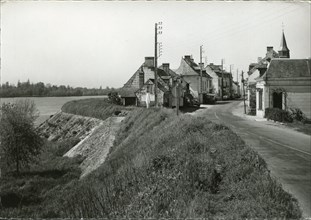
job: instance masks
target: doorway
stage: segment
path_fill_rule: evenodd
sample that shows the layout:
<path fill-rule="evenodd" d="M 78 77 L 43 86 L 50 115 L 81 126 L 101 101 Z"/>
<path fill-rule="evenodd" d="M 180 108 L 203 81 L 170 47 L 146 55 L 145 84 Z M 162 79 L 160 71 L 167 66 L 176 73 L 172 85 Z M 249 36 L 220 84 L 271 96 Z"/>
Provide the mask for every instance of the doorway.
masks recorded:
<path fill-rule="evenodd" d="M 282 92 L 276 93 L 278 92 L 274 92 L 273 95 L 273 108 L 277 108 L 282 109 Z"/>

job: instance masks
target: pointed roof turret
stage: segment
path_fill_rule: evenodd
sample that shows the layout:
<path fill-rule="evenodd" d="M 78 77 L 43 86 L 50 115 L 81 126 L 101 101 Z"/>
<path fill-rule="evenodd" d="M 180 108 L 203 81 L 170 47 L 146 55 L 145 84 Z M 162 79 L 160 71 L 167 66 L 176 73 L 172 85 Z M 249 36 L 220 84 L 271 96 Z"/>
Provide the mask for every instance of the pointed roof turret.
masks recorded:
<path fill-rule="evenodd" d="M 289 53 L 290 51 L 287 46 L 286 40 L 284 32 L 284 30 L 282 30 L 282 36 L 280 46 L 279 55 L 280 58 L 290 58 L 290 53 Z"/>
<path fill-rule="evenodd" d="M 282 36 L 280 46 L 280 51 L 289 51 L 289 49 L 288 49 L 285 37 L 284 31 L 282 31 Z"/>

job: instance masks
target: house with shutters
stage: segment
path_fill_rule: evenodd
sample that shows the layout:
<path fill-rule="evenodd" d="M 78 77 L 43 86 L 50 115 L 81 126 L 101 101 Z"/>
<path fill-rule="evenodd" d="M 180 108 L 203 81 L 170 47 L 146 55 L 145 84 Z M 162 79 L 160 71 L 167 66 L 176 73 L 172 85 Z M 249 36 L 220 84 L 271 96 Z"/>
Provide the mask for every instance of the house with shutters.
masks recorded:
<path fill-rule="evenodd" d="M 311 59 L 290 59 L 290 51 L 287 46 L 285 36 L 283 30 L 282 35 L 280 49 L 278 52 L 278 58 L 273 57 L 267 64 L 266 71 L 259 72 L 259 77 L 256 78 L 256 116 L 264 117 L 265 108 L 277 108 L 287 110 L 294 108 L 298 108 L 309 118 L 311 118 L 311 70 L 310 72 L 311 64 Z"/>
<path fill-rule="evenodd" d="M 179 68 L 175 71 L 176 73 L 180 75 L 182 79 L 189 83 L 189 87 L 192 95 L 196 98 L 199 98 L 199 95 L 201 91 L 200 79 L 201 77 L 200 66 L 196 63 L 195 63 L 193 58 L 189 55 L 185 55 L 187 56 L 182 57 Z M 204 68 L 204 64 L 202 63 L 202 74 L 202 93 L 209 93 L 210 91 L 212 81 L 212 77 L 208 74 Z"/>

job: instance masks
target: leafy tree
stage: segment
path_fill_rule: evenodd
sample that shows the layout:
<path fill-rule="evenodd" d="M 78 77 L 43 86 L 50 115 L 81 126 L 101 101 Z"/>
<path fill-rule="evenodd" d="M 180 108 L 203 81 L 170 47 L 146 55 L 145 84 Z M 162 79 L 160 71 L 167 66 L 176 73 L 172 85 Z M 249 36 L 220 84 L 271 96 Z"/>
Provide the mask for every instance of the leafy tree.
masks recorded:
<path fill-rule="evenodd" d="M 12 104 L 10 103 L 3 103 L 0 109 L 0 151 L 4 156 L 5 159 L 8 166 L 15 166 L 16 172 L 19 173 L 22 166 L 27 166 L 31 162 L 35 160 L 40 153 L 42 144 L 43 144 L 42 140 L 36 132 L 34 125 L 34 121 L 38 116 L 38 112 L 35 105 L 33 101 L 27 100 L 19 100 Z"/>

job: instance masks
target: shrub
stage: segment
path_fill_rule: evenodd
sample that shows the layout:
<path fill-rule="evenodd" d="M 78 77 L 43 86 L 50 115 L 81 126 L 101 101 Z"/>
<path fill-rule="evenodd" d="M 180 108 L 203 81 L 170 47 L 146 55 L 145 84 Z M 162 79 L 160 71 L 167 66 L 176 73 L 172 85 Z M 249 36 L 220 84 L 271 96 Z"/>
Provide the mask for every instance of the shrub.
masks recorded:
<path fill-rule="evenodd" d="M 296 108 L 290 108 L 290 114 L 292 118 L 298 121 L 302 121 L 302 122 L 306 120 L 307 120 L 306 115 L 300 110 L 302 109 Z"/>
<path fill-rule="evenodd" d="M 293 122 L 293 119 L 290 113 L 290 112 L 277 108 L 266 108 L 265 111 L 265 118 L 268 118 L 266 119 L 282 122 Z"/>

